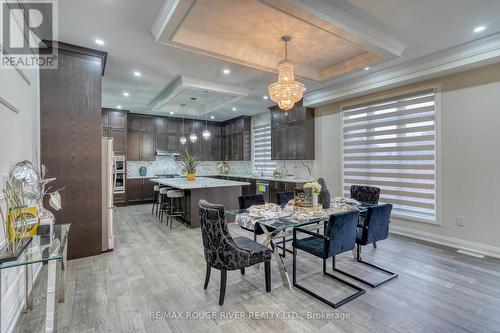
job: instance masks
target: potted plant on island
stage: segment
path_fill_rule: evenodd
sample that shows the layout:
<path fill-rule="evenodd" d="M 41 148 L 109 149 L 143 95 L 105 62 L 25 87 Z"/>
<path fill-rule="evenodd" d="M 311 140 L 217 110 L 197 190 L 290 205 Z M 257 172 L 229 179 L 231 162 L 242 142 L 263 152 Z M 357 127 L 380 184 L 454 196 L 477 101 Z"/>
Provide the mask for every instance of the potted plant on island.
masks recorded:
<path fill-rule="evenodd" d="M 187 149 L 185 149 L 185 153 L 181 156 L 181 160 L 179 162 L 180 166 L 186 173 L 187 182 L 188 181 L 195 181 L 196 177 L 196 168 L 200 163 L 200 156 L 195 154 L 191 154 Z"/>

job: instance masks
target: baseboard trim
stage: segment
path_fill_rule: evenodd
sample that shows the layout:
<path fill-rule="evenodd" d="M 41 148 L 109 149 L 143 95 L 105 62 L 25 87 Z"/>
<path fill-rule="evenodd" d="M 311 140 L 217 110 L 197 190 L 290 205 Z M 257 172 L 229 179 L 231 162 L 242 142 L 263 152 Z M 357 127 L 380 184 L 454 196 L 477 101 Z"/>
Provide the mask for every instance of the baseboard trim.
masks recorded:
<path fill-rule="evenodd" d="M 453 248 L 474 252 L 493 258 L 500 259 L 500 247 L 482 244 L 461 239 L 431 233 L 397 225 L 391 224 L 390 229 L 390 233 L 424 241 Z"/>

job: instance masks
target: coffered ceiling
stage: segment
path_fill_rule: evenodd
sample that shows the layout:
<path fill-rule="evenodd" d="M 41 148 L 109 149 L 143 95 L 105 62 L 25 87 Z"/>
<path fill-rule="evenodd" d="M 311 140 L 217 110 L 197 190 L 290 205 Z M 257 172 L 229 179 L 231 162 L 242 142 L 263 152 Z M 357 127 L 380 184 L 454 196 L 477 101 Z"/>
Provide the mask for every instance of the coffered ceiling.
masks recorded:
<path fill-rule="evenodd" d="M 312 98 L 320 103 L 339 97 L 344 98 L 353 92 L 362 93 L 357 84 L 375 82 L 377 87 L 400 80 L 385 74 L 390 70 L 410 76 L 415 72 L 438 68 L 436 61 L 444 51 L 447 62 L 457 60 L 456 51 L 470 55 L 470 61 L 479 61 L 485 58 L 475 53 L 475 47 L 483 42 L 483 50 L 490 53 L 490 61 L 500 61 L 500 57 L 495 58 L 500 38 L 500 1 L 496 0 L 267 0 L 84 0 L 59 0 L 59 36 L 61 41 L 108 52 L 108 61 L 103 83 L 103 107 L 114 107 L 118 105 L 133 112 L 182 116 L 178 105 L 192 94 L 203 94 L 207 84 L 214 89 L 208 92 L 214 95 L 209 112 L 217 120 L 225 120 L 243 114 L 252 115 L 264 112 L 274 103 L 265 99 L 268 84 L 276 80 L 276 64 L 283 56 L 283 46 L 279 39 L 284 33 L 292 36 L 289 55 L 297 64 L 298 79 L 306 85 L 306 102 Z M 169 87 L 180 77 L 204 80 L 203 88 L 187 86 L 168 96 Z M 204 118 L 204 105 L 193 106 L 200 118 Z M 475 34 L 474 27 L 485 25 L 485 30 Z M 228 86 L 238 90 L 228 93 L 223 89 Z M 95 39 L 102 39 L 105 45 L 96 45 Z M 134 71 L 140 71 L 142 76 L 133 76 Z M 411 66 L 406 64 L 426 60 Z"/>

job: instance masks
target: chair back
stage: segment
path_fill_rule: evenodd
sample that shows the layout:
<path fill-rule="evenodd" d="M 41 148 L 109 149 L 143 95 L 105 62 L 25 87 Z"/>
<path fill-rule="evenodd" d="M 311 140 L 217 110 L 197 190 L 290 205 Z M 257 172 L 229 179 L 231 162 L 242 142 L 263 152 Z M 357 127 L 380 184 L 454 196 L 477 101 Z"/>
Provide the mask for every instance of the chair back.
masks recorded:
<path fill-rule="evenodd" d="M 277 203 L 278 205 L 283 207 L 287 205 L 287 204 L 290 200 L 294 199 L 294 192 L 278 192 L 277 195 Z"/>
<path fill-rule="evenodd" d="M 350 190 L 350 194 L 351 198 L 364 203 L 377 204 L 378 204 L 379 199 L 380 195 L 380 188 L 375 187 L 371 186 L 357 185 L 351 185 Z"/>
<path fill-rule="evenodd" d="M 321 190 L 318 198 L 319 202 L 323 207 L 324 208 L 330 208 L 330 204 L 331 198 L 330 192 L 327 187 L 327 185 L 324 179 L 325 178 L 318 178 L 318 182 L 321 186 Z"/>
<path fill-rule="evenodd" d="M 254 195 L 246 195 L 240 196 L 238 197 L 239 205 L 239 209 L 246 209 L 253 205 L 258 205 L 265 204 L 264 196 L 261 194 L 258 194 Z"/>
<path fill-rule="evenodd" d="M 211 204 L 204 200 L 199 200 L 200 225 L 201 229 L 205 260 L 209 266 L 219 269 L 224 269 L 229 270 L 236 269 L 248 264 L 250 255 L 248 251 L 244 251 L 238 248 L 235 243 L 228 230 L 225 220 L 225 213 L 224 206 L 216 204 Z"/>
<path fill-rule="evenodd" d="M 376 206 L 372 207 L 369 207 L 366 213 L 363 232 L 361 237 L 360 244 L 365 245 L 373 243 L 387 238 L 389 230 L 389 224 L 392 208 L 393 206 L 390 204 L 385 204 Z"/>
<path fill-rule="evenodd" d="M 327 224 L 325 234 L 329 239 L 329 241 L 325 242 L 325 251 L 327 251 L 327 258 L 353 249 L 355 245 L 356 235 L 356 229 L 359 217 L 359 211 L 355 210 L 331 215 Z"/>

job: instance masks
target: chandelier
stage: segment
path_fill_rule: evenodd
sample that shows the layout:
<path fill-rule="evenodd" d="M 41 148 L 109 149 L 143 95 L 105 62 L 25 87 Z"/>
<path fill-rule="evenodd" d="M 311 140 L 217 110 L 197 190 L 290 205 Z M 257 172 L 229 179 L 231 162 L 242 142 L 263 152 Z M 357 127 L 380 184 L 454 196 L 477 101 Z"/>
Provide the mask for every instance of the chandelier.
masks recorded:
<path fill-rule="evenodd" d="M 287 43 L 291 40 L 291 36 L 284 36 L 280 39 L 285 43 L 285 59 L 278 64 L 278 81 L 269 85 L 268 90 L 271 100 L 277 103 L 280 108 L 285 111 L 285 115 L 288 115 L 288 111 L 292 109 L 295 103 L 301 100 L 303 96 L 304 86 L 303 84 L 294 80 L 294 64 L 290 61 L 288 61 L 287 54 Z"/>

